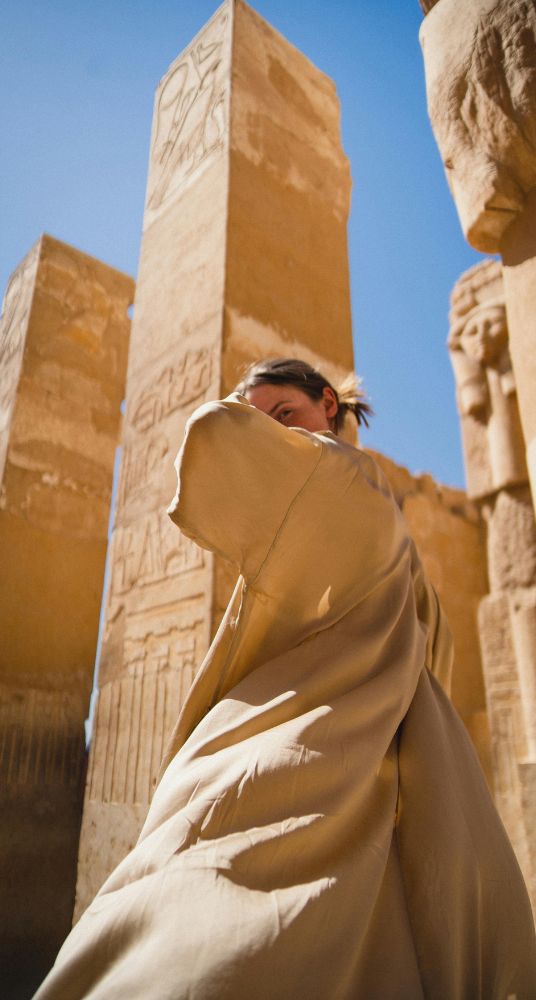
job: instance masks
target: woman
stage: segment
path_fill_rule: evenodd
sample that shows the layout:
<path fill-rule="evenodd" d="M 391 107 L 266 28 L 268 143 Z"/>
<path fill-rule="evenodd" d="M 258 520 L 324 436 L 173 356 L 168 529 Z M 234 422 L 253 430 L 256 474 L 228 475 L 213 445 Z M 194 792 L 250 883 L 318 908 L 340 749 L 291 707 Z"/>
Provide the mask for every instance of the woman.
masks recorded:
<path fill-rule="evenodd" d="M 535 995 L 535 948 L 529 904 L 517 864 L 485 786 L 472 746 L 440 683 L 447 684 L 452 653 L 449 632 L 384 476 L 369 456 L 340 439 L 339 430 L 351 411 L 360 422 L 369 412 L 359 395 L 340 397 L 330 383 L 304 363 L 285 360 L 256 365 L 229 399 L 201 406 L 190 419 L 177 463 L 179 487 L 169 513 L 181 530 L 200 545 L 235 562 L 240 573 L 230 605 L 183 708 L 139 843 L 109 878 L 64 945 L 54 969 L 38 993 L 39 1000 L 122 998 L 150 1000 L 296 1000 L 476 1000 L 528 1000 Z"/>

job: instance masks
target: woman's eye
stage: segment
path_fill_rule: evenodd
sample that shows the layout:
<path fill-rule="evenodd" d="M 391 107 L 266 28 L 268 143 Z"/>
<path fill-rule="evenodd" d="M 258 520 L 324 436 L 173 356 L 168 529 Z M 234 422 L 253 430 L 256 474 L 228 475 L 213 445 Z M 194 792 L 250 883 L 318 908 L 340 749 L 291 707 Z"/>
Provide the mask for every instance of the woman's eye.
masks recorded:
<path fill-rule="evenodd" d="M 280 411 L 278 416 L 279 420 L 283 422 L 287 420 L 287 419 L 291 417 L 293 411 L 288 409 L 287 409 Z"/>

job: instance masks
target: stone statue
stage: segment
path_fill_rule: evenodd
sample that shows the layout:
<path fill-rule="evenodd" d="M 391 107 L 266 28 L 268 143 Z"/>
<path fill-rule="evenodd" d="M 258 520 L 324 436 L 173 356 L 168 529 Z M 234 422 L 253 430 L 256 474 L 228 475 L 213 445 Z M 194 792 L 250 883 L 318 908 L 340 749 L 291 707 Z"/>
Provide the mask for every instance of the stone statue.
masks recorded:
<path fill-rule="evenodd" d="M 473 499 L 480 499 L 500 489 L 527 481 L 524 440 L 520 422 L 514 377 L 510 357 L 500 262 L 490 260 L 476 266 L 464 274 L 455 287 L 451 301 L 451 325 L 448 344 L 456 381 L 458 408 L 461 416 L 464 456 L 468 494 Z"/>
<path fill-rule="evenodd" d="M 486 531 L 489 592 L 479 604 L 478 621 L 492 748 L 494 786 L 497 805 L 514 846 L 536 909 L 536 842 L 534 826 L 534 784 L 536 776 L 536 535 L 525 454 L 525 444 L 518 411 L 516 385 L 510 357 L 501 262 L 487 259 L 462 275 L 452 293 L 448 344 L 456 382 L 458 408 L 460 414 L 468 493 L 479 505 Z"/>
<path fill-rule="evenodd" d="M 420 32 L 425 68 L 429 115 L 465 237 L 476 250 L 501 254 L 510 347 L 534 506 L 536 510 L 536 353 L 534 341 L 534 317 L 536 309 L 536 0 L 420 0 L 426 16 Z"/>
<path fill-rule="evenodd" d="M 522 208 L 527 193 L 536 186 L 536 116 L 533 111 L 536 76 L 536 2 L 530 0 L 422 0 L 421 5 L 426 14 L 420 34 L 425 64 L 429 115 L 465 236 L 472 246 L 484 252 L 496 252 L 503 233 Z"/>

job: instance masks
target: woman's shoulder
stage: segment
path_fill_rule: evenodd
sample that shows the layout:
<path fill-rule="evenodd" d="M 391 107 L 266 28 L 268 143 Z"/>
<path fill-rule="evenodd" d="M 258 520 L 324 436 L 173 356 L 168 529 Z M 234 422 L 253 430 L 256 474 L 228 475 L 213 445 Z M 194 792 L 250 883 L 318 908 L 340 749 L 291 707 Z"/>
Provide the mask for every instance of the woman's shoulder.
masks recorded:
<path fill-rule="evenodd" d="M 356 473 L 367 482 L 367 484 L 387 498 L 395 502 L 392 490 L 388 479 L 382 467 L 371 453 L 357 444 L 353 444 L 329 431 L 319 433 L 326 445 L 326 453 L 328 454 L 332 451 L 341 457 L 346 462 L 354 468 Z"/>

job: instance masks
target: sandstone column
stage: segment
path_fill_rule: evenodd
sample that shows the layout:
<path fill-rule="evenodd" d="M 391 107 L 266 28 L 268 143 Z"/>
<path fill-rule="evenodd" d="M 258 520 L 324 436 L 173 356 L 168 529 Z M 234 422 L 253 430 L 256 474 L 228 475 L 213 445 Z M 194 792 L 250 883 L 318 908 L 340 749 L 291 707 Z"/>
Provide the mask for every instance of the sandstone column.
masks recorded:
<path fill-rule="evenodd" d="M 0 653 L 0 881 L 2 888 L 0 979 L 4 996 L 27 998 L 48 970 L 71 923 L 85 761 L 84 721 L 88 712 L 97 639 L 114 460 L 125 380 L 129 324 L 127 310 L 133 295 L 133 280 L 55 239 L 43 235 L 14 273 L 7 289 L 0 326 Z"/>
<path fill-rule="evenodd" d="M 522 867 L 532 898 L 536 905 L 536 558 L 536 535 L 514 377 L 510 360 L 501 264 L 488 259 L 462 275 L 453 290 L 449 347 L 456 380 L 469 497 L 479 503 L 487 528 L 487 555 L 490 592 L 479 604 L 479 626 L 491 737 L 496 802 Z"/>
<path fill-rule="evenodd" d="M 80 848 L 77 912 L 85 907 L 108 873 L 135 841 L 148 805 L 166 739 L 228 597 L 230 570 L 179 534 L 164 512 L 175 489 L 174 459 L 188 414 L 206 398 L 218 398 L 230 391 L 247 363 L 264 355 L 299 355 L 320 364 L 335 377 L 353 368 L 346 228 L 350 191 L 349 167 L 340 143 L 339 108 L 333 84 L 241 0 L 227 0 L 164 76 L 156 96 L 143 236 L 130 353 L 121 479 L 113 542 L 98 704 L 92 741 Z"/>
<path fill-rule="evenodd" d="M 420 4 L 427 13 L 420 34 L 424 56 L 429 114 L 466 239 L 479 251 L 503 254 L 504 283 L 512 362 L 515 375 L 534 503 L 536 499 L 536 343 L 534 327 L 536 300 L 536 3 L 532 0 L 432 0 L 425 0 Z"/>

